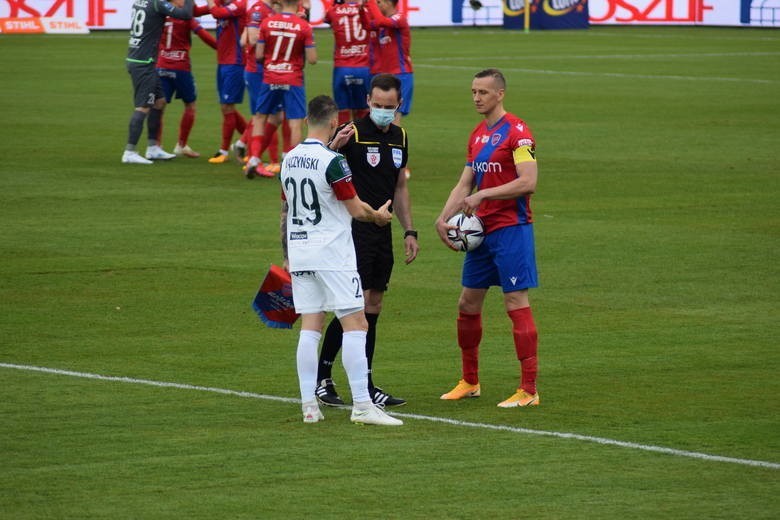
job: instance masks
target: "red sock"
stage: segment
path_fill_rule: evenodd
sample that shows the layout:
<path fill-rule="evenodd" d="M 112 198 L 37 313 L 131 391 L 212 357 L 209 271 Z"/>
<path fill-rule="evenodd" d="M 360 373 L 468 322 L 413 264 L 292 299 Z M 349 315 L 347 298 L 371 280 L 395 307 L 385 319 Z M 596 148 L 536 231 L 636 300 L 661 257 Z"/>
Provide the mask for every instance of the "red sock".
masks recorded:
<path fill-rule="evenodd" d="M 247 124 L 245 129 L 241 137 L 241 141 L 247 146 L 251 143 L 252 135 L 252 130 L 254 126 L 253 120 L 250 120 Z"/>
<path fill-rule="evenodd" d="M 278 125 L 267 122 L 264 128 L 264 134 L 261 148 L 259 157 L 268 149 L 271 144 L 274 141 L 275 137 L 278 144 L 278 139 L 276 136 Z"/>
<path fill-rule="evenodd" d="M 284 153 L 288 153 L 294 146 L 291 142 L 291 133 L 288 121 L 286 118 L 283 122 L 282 127 L 283 147 Z"/>
<path fill-rule="evenodd" d="M 254 135 L 251 137 L 250 150 L 250 157 L 260 158 L 262 152 L 261 152 L 263 137 L 264 136 Z"/>
<path fill-rule="evenodd" d="M 351 111 L 349 110 L 339 110 L 338 115 L 338 121 L 340 125 L 349 122 L 351 119 Z"/>
<path fill-rule="evenodd" d="M 235 129 L 239 134 L 243 134 L 246 128 L 247 123 L 243 116 L 237 111 L 235 111 Z"/>
<path fill-rule="evenodd" d="M 189 135 L 194 124 L 195 118 L 195 110 L 190 108 L 186 108 L 183 113 L 180 123 L 179 132 L 179 139 L 178 141 L 181 146 L 185 146 L 188 140 Z"/>
<path fill-rule="evenodd" d="M 538 336 L 530 307 L 526 307 L 507 312 L 513 324 L 513 335 L 517 357 L 521 364 L 521 383 L 520 388 L 533 395 L 536 391 Z"/>
<path fill-rule="evenodd" d="M 457 334 L 459 347 L 461 348 L 463 378 L 467 383 L 476 384 L 479 382 L 478 373 L 478 358 L 479 346 L 482 336 L 482 331 L 481 314 L 470 314 L 459 312 L 457 320 Z"/>
<path fill-rule="evenodd" d="M 236 127 L 236 117 L 235 119 L 236 112 L 231 112 L 223 114 L 222 135 L 221 150 L 229 150 L 230 143 L 234 131 Z"/>
<path fill-rule="evenodd" d="M 275 130 L 270 138 L 270 141 L 267 148 L 269 155 L 270 161 L 273 163 L 279 163 L 279 145 L 278 134 Z"/>

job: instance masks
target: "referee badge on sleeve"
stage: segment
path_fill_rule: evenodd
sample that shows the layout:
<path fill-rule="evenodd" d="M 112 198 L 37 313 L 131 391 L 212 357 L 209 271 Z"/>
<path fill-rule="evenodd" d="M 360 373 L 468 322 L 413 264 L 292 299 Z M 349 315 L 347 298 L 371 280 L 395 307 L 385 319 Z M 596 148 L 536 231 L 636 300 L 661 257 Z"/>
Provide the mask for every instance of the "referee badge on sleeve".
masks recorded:
<path fill-rule="evenodd" d="M 403 157 L 403 153 L 401 149 L 397 148 L 393 148 L 392 151 L 392 156 L 394 165 L 396 168 L 400 168 L 402 164 Z"/>

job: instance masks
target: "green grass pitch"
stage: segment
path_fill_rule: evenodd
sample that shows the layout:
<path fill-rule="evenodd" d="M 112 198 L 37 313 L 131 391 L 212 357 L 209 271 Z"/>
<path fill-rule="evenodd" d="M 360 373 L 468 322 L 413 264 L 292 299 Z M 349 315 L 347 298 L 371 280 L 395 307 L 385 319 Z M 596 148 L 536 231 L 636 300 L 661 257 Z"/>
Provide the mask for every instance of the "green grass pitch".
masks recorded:
<path fill-rule="evenodd" d="M 378 384 L 410 401 L 400 412 L 455 422 L 406 417 L 402 429 L 356 427 L 343 410 L 325 410 L 326 422 L 304 426 L 296 404 L 188 389 L 81 378 L 9 368 L 15 364 L 296 398 L 295 332 L 263 328 L 249 305 L 268 264 L 280 262 L 277 180 L 245 180 L 236 164 L 210 165 L 205 160 L 219 145 L 220 118 L 215 93 L 213 52 L 196 40 L 193 47 L 200 108 L 190 144 L 205 157 L 144 167 L 119 164 L 132 108 L 130 82 L 124 67 L 126 33 L 0 37 L 0 321 L 0 461 L 0 518 L 72 518 L 420 518 L 777 518 L 780 514 L 779 298 L 780 288 L 780 32 L 772 30 L 595 27 L 587 31 L 518 33 L 494 29 L 414 29 L 415 85 L 414 113 L 404 122 L 410 134 L 413 208 L 422 248 L 419 260 L 405 267 L 396 230 L 397 263 L 381 319 L 374 375 Z M 540 407 L 529 411 L 496 408 L 516 385 L 517 367 L 500 293 L 490 291 L 481 356 L 482 398 L 446 403 L 437 398 L 460 378 L 454 323 L 462 257 L 440 245 L 432 224 L 463 166 L 466 137 L 479 119 L 470 102 L 471 76 L 488 65 L 502 68 L 508 77 L 507 108 L 526 120 L 537 136 L 540 181 L 533 201 L 541 285 L 531 296 L 540 336 Z M 536 434 L 519 429 L 580 435 L 766 463 L 763 467 Z M 326 31 L 316 32 L 322 63 L 307 69 L 307 94 L 329 93 L 332 40 Z M 182 103 L 175 102 L 166 117 L 165 146 L 173 146 Z M 340 391 L 348 393 L 341 365 L 335 372 Z M 515 428 L 498 431 L 465 423 Z"/>

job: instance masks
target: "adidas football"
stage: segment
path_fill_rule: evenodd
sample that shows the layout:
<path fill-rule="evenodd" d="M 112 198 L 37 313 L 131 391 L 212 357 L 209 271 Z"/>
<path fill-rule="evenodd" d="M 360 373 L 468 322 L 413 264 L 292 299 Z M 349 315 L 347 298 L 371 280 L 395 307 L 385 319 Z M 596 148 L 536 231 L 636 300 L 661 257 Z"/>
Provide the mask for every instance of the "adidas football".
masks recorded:
<path fill-rule="evenodd" d="M 457 229 L 453 229 L 449 230 L 447 235 L 449 240 L 461 251 L 472 251 L 481 245 L 484 239 L 484 228 L 481 219 L 475 215 L 469 216 L 459 212 L 448 220 L 449 225 L 457 226 Z"/>

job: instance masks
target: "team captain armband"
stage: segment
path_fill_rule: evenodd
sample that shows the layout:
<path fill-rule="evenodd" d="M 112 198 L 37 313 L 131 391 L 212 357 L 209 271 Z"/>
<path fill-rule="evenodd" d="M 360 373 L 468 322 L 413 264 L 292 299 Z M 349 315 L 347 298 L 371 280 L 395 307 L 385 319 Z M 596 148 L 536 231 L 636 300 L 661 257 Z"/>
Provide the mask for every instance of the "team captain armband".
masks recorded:
<path fill-rule="evenodd" d="M 522 145 L 515 149 L 513 153 L 514 164 L 519 164 L 525 162 L 536 162 L 535 154 L 536 156 L 535 148 L 533 144 L 529 145 Z"/>
<path fill-rule="evenodd" d="M 351 181 L 351 175 L 332 183 L 331 186 L 338 200 L 348 200 L 354 198 L 357 194 L 354 185 Z"/>

